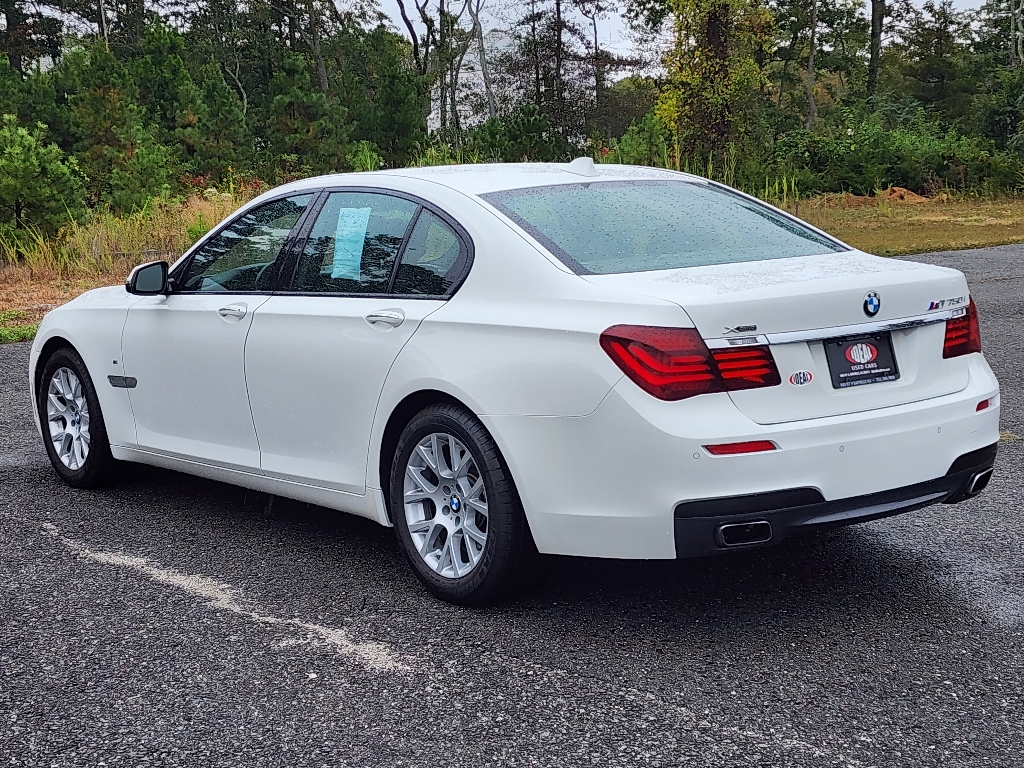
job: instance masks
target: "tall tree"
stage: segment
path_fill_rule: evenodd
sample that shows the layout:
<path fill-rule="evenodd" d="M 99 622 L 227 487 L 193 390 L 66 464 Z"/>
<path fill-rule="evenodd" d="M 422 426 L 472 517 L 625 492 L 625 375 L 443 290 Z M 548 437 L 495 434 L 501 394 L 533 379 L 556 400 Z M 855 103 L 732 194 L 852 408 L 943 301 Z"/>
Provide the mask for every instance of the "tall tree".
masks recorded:
<path fill-rule="evenodd" d="M 667 0 L 666 6 L 671 18 L 673 43 L 664 60 L 668 74 L 657 105 L 658 116 L 673 130 L 680 153 L 718 152 L 742 136 L 745 114 L 762 91 L 766 80 L 762 65 L 773 34 L 773 25 L 767 9 L 756 0 Z"/>
<path fill-rule="evenodd" d="M 870 0 L 871 10 L 871 21 L 870 44 L 868 71 L 866 89 L 868 96 L 873 96 L 877 91 L 881 62 L 883 25 L 886 13 L 885 0 Z"/>
<path fill-rule="evenodd" d="M 271 162 L 279 166 L 284 176 L 339 172 L 346 168 L 351 128 L 346 109 L 338 103 L 329 102 L 323 93 L 313 86 L 308 67 L 304 59 L 293 55 L 283 60 L 280 70 L 270 81 L 270 101 L 267 129 L 272 155 Z"/>
<path fill-rule="evenodd" d="M 929 110 L 949 124 L 969 113 L 971 104 L 970 97 L 976 86 L 969 77 L 964 77 L 969 33 L 969 20 L 954 8 L 952 0 L 925 0 L 920 10 L 915 9 L 903 34 L 900 49 L 903 58 L 902 73 L 907 79 L 909 93 Z"/>
<path fill-rule="evenodd" d="M 59 52 L 62 27 L 61 20 L 62 6 L 60 2 L 31 2 L 24 0 L 0 0 L 0 12 L 3 16 L 4 24 L 0 32 L 0 51 L 5 51 L 10 66 L 19 73 L 24 74 L 28 63 L 45 56 L 56 58 Z"/>
<path fill-rule="evenodd" d="M 248 149 L 249 139 L 241 102 L 237 95 L 228 85 L 219 66 L 213 62 L 203 67 L 200 73 L 201 93 L 204 110 L 204 119 L 201 126 L 201 141 L 195 146 L 194 169 L 201 174 L 208 174 L 218 183 L 224 179 L 228 171 Z"/>
<path fill-rule="evenodd" d="M 817 107 L 814 94 L 815 80 L 815 55 L 817 47 L 818 0 L 811 0 L 811 14 L 809 32 L 808 59 L 806 82 L 808 105 L 807 120 L 806 127 L 809 129 L 813 128 L 817 114 Z"/>
<path fill-rule="evenodd" d="M 478 61 L 486 98 L 489 119 L 495 119 L 498 113 L 494 90 L 491 82 L 490 67 L 488 60 L 489 53 L 486 49 L 481 14 L 487 0 L 469 0 L 467 7 L 472 21 L 472 34 L 476 44 Z"/>

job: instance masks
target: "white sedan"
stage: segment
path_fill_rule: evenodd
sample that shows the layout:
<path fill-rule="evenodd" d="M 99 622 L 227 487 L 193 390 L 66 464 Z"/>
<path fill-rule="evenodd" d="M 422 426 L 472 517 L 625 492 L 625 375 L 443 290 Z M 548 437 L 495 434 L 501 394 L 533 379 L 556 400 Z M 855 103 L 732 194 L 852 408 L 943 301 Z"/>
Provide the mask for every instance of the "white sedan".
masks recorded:
<path fill-rule="evenodd" d="M 975 495 L 987 484 L 996 457 L 999 385 L 982 355 L 977 313 L 963 274 L 955 270 L 866 255 L 768 205 L 719 184 L 685 174 L 579 160 L 566 164 L 479 165 L 325 176 L 288 184 L 252 200 L 170 266 L 163 261 L 135 268 L 126 285 L 91 291 L 46 316 L 33 343 L 30 365 L 32 397 L 46 449 L 58 476 L 77 488 L 102 484 L 116 461 L 147 463 L 357 514 L 394 528 L 413 570 L 429 591 L 449 601 L 477 605 L 504 593 L 536 552 L 611 558 L 676 558 L 756 548 L 808 529 L 863 521 Z"/>

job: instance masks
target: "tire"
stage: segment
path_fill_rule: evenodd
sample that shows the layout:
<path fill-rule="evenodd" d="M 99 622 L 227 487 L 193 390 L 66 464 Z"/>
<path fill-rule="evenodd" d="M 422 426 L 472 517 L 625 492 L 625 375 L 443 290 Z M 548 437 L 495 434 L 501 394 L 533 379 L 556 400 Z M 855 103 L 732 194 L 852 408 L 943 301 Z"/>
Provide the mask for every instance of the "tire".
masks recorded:
<path fill-rule="evenodd" d="M 60 348 L 47 359 L 43 367 L 37 399 L 40 424 L 47 453 L 56 472 L 63 481 L 72 487 L 89 489 L 101 487 L 108 482 L 114 464 L 101 411 L 93 382 L 82 359 L 72 348 Z"/>
<path fill-rule="evenodd" d="M 522 570 L 529 567 L 535 551 L 523 510 L 508 469 L 493 439 L 478 419 L 459 406 L 448 404 L 430 405 L 415 416 L 404 429 L 397 444 L 390 477 L 390 509 L 400 547 L 418 579 L 435 596 L 450 603 L 471 606 L 490 604 L 505 595 L 518 581 Z M 441 458 L 439 474 L 433 471 L 439 454 Z M 463 466 L 459 473 L 452 473 L 452 464 Z"/>

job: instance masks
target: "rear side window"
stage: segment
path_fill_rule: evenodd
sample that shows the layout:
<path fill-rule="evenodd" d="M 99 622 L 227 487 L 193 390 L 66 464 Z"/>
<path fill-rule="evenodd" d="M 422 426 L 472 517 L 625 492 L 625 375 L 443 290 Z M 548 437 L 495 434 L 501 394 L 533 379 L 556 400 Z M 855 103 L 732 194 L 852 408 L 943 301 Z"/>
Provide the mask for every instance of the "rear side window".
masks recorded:
<path fill-rule="evenodd" d="M 452 229 L 437 216 L 424 208 L 419 216 L 398 268 L 394 290 L 396 294 L 440 296 L 446 294 L 453 286 L 460 261 L 459 257 L 462 250 L 461 241 Z"/>
<path fill-rule="evenodd" d="M 765 206 L 719 186 L 698 182 L 666 180 L 642 180 L 582 183 L 502 191 L 486 194 L 482 197 L 523 228 L 577 274 L 613 274 L 775 259 L 845 251 L 849 248 Z"/>
<path fill-rule="evenodd" d="M 386 294 L 400 248 L 419 205 L 407 200 L 382 194 L 354 192 L 336 192 L 329 195 L 316 219 L 298 262 L 292 290 L 299 292 L 352 293 Z"/>

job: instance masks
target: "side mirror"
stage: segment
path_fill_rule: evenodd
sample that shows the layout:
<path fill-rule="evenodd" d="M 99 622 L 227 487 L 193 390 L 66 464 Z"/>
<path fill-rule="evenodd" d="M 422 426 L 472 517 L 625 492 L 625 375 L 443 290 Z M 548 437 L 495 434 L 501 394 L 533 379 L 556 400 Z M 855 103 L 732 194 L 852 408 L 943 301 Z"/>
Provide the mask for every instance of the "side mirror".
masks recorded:
<path fill-rule="evenodd" d="M 132 294 L 139 295 L 158 295 L 166 292 L 168 270 L 169 266 L 166 261 L 158 261 L 137 266 L 130 272 L 125 285 L 127 291 Z"/>

